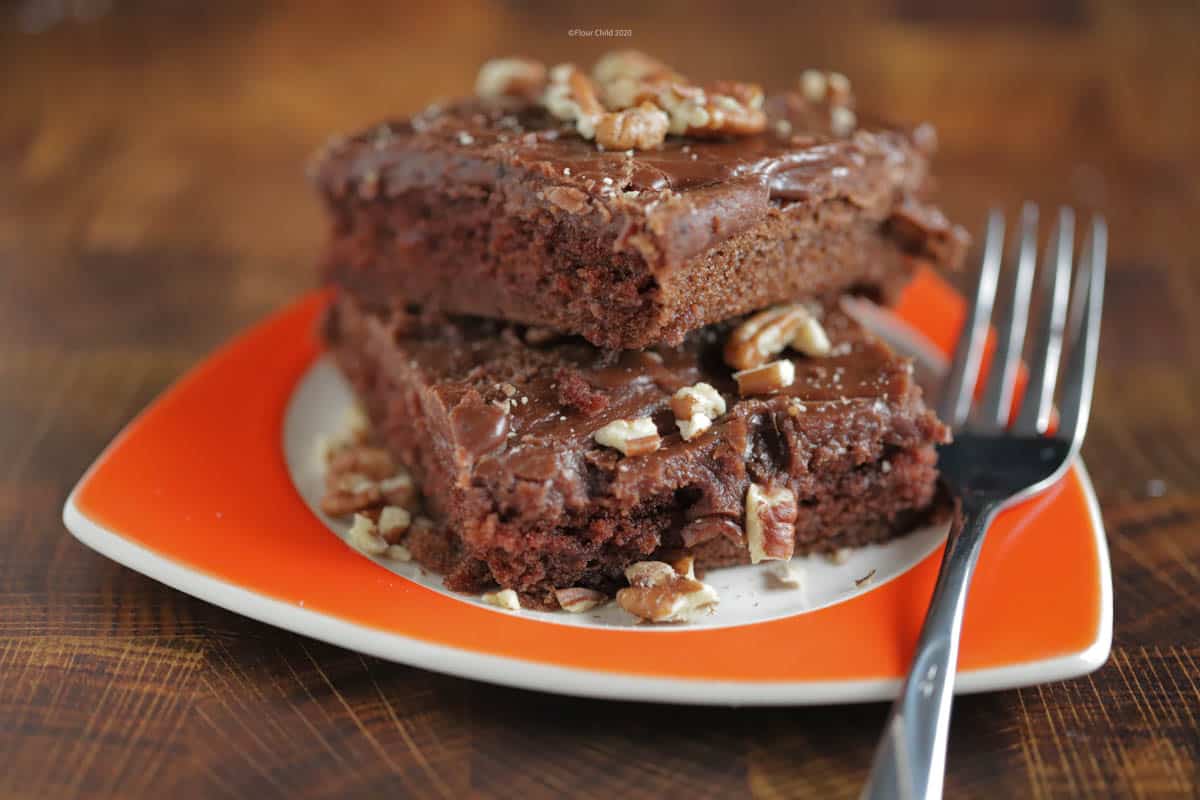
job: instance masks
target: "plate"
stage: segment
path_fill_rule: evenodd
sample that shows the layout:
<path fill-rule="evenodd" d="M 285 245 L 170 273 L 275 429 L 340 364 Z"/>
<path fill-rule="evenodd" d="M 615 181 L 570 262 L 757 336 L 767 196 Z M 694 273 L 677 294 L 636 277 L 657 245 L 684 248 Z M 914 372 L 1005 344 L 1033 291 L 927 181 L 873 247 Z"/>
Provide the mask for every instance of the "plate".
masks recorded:
<path fill-rule="evenodd" d="M 470 678 L 544 691 L 620 699 L 713 704 L 819 704 L 879 700 L 894 696 L 912 652 L 937 571 L 945 529 L 929 527 L 891 543 L 856 550 L 841 564 L 820 556 L 800 560 L 803 589 L 782 588 L 758 567 L 737 567 L 708 573 L 722 600 L 717 613 L 689 626 L 639 626 L 613 605 L 584 615 L 532 611 L 508 612 L 442 589 L 439 578 L 415 566 L 368 559 L 344 544 L 345 527 L 314 510 L 321 480 L 313 445 L 318 434 L 335 430 L 350 391 L 320 351 L 314 326 L 328 295 L 318 292 L 302 299 L 229 344 L 178 382 L 119 434 L 75 488 L 64 509 L 64 523 L 80 541 L 114 560 L 186 593 L 263 622 L 382 658 Z M 968 602 L 956 692 L 973 692 L 1016 687 L 1085 674 L 1105 662 L 1111 643 L 1112 591 L 1107 548 L 1094 492 L 1080 462 L 1057 486 L 998 518 L 987 538 Z M 920 272 L 894 312 L 869 321 L 934 372 L 950 347 L 963 315 L 963 301 L 933 273 Z"/>

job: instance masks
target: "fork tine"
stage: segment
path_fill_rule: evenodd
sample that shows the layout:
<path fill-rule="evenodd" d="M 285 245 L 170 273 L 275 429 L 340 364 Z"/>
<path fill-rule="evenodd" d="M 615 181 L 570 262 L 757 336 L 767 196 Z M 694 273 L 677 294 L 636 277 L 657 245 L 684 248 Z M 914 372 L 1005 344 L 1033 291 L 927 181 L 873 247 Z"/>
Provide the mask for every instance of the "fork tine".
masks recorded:
<path fill-rule="evenodd" d="M 1073 253 L 1074 215 L 1070 208 L 1060 208 L 1056 231 L 1048 244 L 1047 261 L 1053 261 L 1044 272 L 1043 290 L 1047 301 L 1034 343 L 1035 351 L 1031 358 L 1030 382 L 1013 429 L 1018 435 L 1040 435 L 1048 429 L 1061 352 L 1069 297 L 1069 287 Z"/>
<path fill-rule="evenodd" d="M 1011 411 L 1013 394 L 1024 341 L 1036 262 L 1038 211 L 1036 204 L 1028 203 L 1023 207 L 1017 269 L 1012 288 L 1011 301 L 1001 321 L 997 323 L 998 345 L 992 360 L 992 365 L 984 397 L 977 411 L 977 424 L 980 429 L 998 431 L 1006 427 Z"/>
<path fill-rule="evenodd" d="M 1061 418 L 1058 436 L 1070 442 L 1072 454 L 1078 449 L 1087 427 L 1096 371 L 1106 267 L 1107 231 L 1105 220 L 1097 215 L 1092 221 L 1089 237 L 1086 241 L 1077 281 L 1080 288 L 1075 291 L 1080 311 L 1078 328 L 1073 332 L 1071 349 L 1068 354 L 1064 375 L 1063 397 L 1060 410 Z"/>
<path fill-rule="evenodd" d="M 942 420 L 953 429 L 960 427 L 966 418 L 977 379 L 996 291 L 1004 241 L 1004 217 L 997 208 L 989 213 L 985 238 L 983 258 L 972 308 L 965 322 L 951 367 L 943 384 L 939 410 Z"/>

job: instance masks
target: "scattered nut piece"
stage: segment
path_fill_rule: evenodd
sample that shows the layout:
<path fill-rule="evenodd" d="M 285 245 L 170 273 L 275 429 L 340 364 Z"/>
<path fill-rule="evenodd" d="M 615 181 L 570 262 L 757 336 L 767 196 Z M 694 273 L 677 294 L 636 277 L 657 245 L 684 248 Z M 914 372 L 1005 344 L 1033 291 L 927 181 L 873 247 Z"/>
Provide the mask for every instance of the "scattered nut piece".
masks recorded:
<path fill-rule="evenodd" d="M 390 560 L 404 562 L 409 562 L 413 560 L 413 556 L 408 548 L 401 544 L 388 545 L 387 550 L 383 553 L 383 557 Z"/>
<path fill-rule="evenodd" d="M 380 536 L 390 544 L 397 544 L 410 527 L 412 520 L 411 512 L 403 508 L 389 505 L 382 509 L 377 524 Z"/>
<path fill-rule="evenodd" d="M 814 69 L 805 69 L 800 76 L 800 83 L 803 94 L 808 101 L 815 103 L 821 102 L 825 99 L 828 88 L 828 79 L 824 72 Z"/>
<path fill-rule="evenodd" d="M 327 490 L 320 502 L 320 507 L 323 512 L 331 516 L 342 516 L 361 511 L 379 503 L 381 495 L 378 483 L 361 475 L 355 474 L 327 475 Z"/>
<path fill-rule="evenodd" d="M 607 111 L 599 101 L 595 86 L 587 75 L 571 64 L 560 64 L 551 69 L 549 75 L 550 79 L 543 96 L 543 104 L 553 116 L 574 123 L 577 130 L 585 139 L 594 138 L 596 121 Z"/>
<path fill-rule="evenodd" d="M 344 440 L 360 443 L 366 440 L 370 427 L 370 421 L 365 411 L 359 405 L 350 405 L 343 412 L 341 425 Z"/>
<path fill-rule="evenodd" d="M 601 592 L 593 589 L 582 587 L 571 587 L 555 590 L 555 596 L 561 608 L 571 613 L 583 613 L 608 601 L 608 596 Z"/>
<path fill-rule="evenodd" d="M 800 331 L 812 318 L 811 312 L 801 304 L 788 304 L 773 307 L 757 313 L 743 321 L 730 335 L 724 349 L 724 358 L 727 364 L 735 369 L 743 370 L 762 365 L 772 357 L 783 351 L 795 338 Z"/>
<path fill-rule="evenodd" d="M 795 366 L 790 360 L 779 360 L 757 367 L 732 373 L 741 396 L 748 396 L 769 394 L 779 391 L 792 385 L 795 379 Z"/>
<path fill-rule="evenodd" d="M 857 118 L 855 114 L 851 109 L 837 105 L 830 110 L 830 120 L 831 130 L 834 135 L 842 137 L 847 136 L 853 132 L 857 125 Z"/>
<path fill-rule="evenodd" d="M 678 575 L 682 575 L 688 578 L 695 578 L 695 560 L 693 556 L 689 554 L 685 554 L 672 559 L 669 563 Z"/>
<path fill-rule="evenodd" d="M 477 96 L 487 99 L 492 99 L 501 97 L 536 98 L 542 91 L 546 82 L 546 68 L 542 63 L 531 59 L 519 57 L 508 57 L 490 60 L 483 64 L 478 75 L 475 88 Z"/>
<path fill-rule="evenodd" d="M 812 357 L 825 357 L 831 355 L 831 343 L 821 323 L 809 313 L 800 324 L 790 344 L 793 349 L 805 355 Z"/>
<path fill-rule="evenodd" d="M 389 453 L 381 448 L 360 444 L 344 444 L 329 451 L 327 458 L 327 477 L 332 478 L 347 474 L 357 474 L 376 480 L 385 478 L 395 473 L 395 466 Z"/>
<path fill-rule="evenodd" d="M 869 583 L 872 581 L 876 574 L 877 570 L 873 568 L 865 575 L 861 578 L 855 580 L 856 587 L 860 587 Z"/>
<path fill-rule="evenodd" d="M 642 455 L 657 450 L 661 442 L 657 429 L 652 419 L 647 416 L 631 420 L 616 420 L 593 432 L 593 438 L 598 444 L 616 449 L 628 456 Z"/>
<path fill-rule="evenodd" d="M 839 548 L 839 549 L 829 554 L 828 557 L 831 562 L 836 565 L 841 565 L 846 563 L 851 557 L 851 552 L 850 548 Z"/>
<path fill-rule="evenodd" d="M 764 560 L 789 560 L 794 553 L 795 525 L 798 515 L 798 508 L 794 494 L 784 486 L 771 488 L 752 483 L 748 488 L 745 501 L 745 526 L 747 542 L 751 563 L 758 563 Z"/>
<path fill-rule="evenodd" d="M 702 610 L 709 609 L 719 601 L 719 597 L 712 587 L 691 577 L 679 574 L 671 565 L 661 562 L 637 562 L 626 569 L 626 576 L 630 583 L 630 587 L 617 591 L 617 602 L 623 609 L 645 621 L 654 622 L 685 622 Z"/>
<path fill-rule="evenodd" d="M 773 564 L 772 573 L 777 582 L 789 588 L 802 588 L 804 576 L 802 567 L 794 566 L 791 561 L 778 561 Z"/>
<path fill-rule="evenodd" d="M 671 398 L 671 407 L 676 419 L 676 424 L 684 441 L 690 441 L 711 427 L 713 420 L 726 412 L 726 401 L 709 383 L 700 382 L 692 386 L 679 389 Z"/>
<path fill-rule="evenodd" d="M 413 506 L 418 497 L 416 487 L 410 475 L 405 472 L 399 472 L 379 482 L 379 489 L 383 498 L 388 504 L 405 508 Z"/>
<path fill-rule="evenodd" d="M 850 81 L 844 74 L 836 72 L 831 72 L 827 74 L 828 90 L 828 95 L 830 103 L 835 106 L 847 106 L 853 103 L 852 85 Z"/>
<path fill-rule="evenodd" d="M 622 149 L 635 148 L 645 150 L 660 146 L 665 139 L 670 122 L 668 115 L 652 103 L 644 102 L 639 106 L 601 115 L 595 123 L 595 138 L 600 145 L 612 149 Z"/>
<path fill-rule="evenodd" d="M 593 65 L 592 77 L 599 84 L 603 85 L 624 79 L 636 81 L 655 80 L 682 80 L 681 76 L 662 62 L 640 51 L 634 50 L 620 50 L 608 52 Z"/>
<path fill-rule="evenodd" d="M 351 546 L 363 553 L 370 555 L 382 555 L 388 548 L 388 543 L 379 534 L 375 522 L 369 517 L 363 514 L 355 514 L 353 523 L 348 533 L 348 541 Z"/>
<path fill-rule="evenodd" d="M 505 589 L 494 592 L 485 593 L 480 597 L 485 603 L 509 610 L 516 611 L 521 609 L 519 597 L 515 591 L 511 589 Z"/>

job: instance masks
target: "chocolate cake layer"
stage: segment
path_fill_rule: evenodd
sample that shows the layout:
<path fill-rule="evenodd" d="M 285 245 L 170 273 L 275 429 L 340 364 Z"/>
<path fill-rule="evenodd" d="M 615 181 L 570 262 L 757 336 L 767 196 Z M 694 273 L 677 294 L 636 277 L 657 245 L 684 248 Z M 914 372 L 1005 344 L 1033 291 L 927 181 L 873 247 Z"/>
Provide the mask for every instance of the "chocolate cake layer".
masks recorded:
<path fill-rule="evenodd" d="M 839 137 L 800 93 L 768 98 L 764 133 L 715 139 L 671 136 L 656 150 L 605 151 L 536 104 L 505 100 L 468 100 L 430 108 L 411 119 L 389 122 L 330 144 L 317 163 L 314 178 L 332 219 L 332 238 L 322 264 L 323 279 L 339 285 L 369 308 L 382 308 L 398 297 L 444 312 L 502 319 L 578 334 L 603 347 L 623 349 L 678 343 L 693 329 L 783 301 L 858 292 L 884 299 L 893 296 L 919 262 L 952 268 L 961 260 L 967 236 L 924 200 L 933 136 L 927 127 L 909 131 L 871 124 Z"/>
<path fill-rule="evenodd" d="M 609 591 L 622 584 L 625 566 L 658 554 L 691 550 L 702 566 L 748 561 L 746 506 L 750 486 L 787 488 L 795 497 L 796 519 L 787 547 L 801 553 L 881 540 L 907 530 L 929 506 L 936 485 L 935 445 L 949 437 L 946 429 L 925 407 L 909 361 L 896 355 L 834 307 L 825 311 L 823 325 L 832 345 L 827 358 L 792 357 L 795 382 L 773 394 L 742 397 L 722 356 L 732 322 L 695 331 L 680 346 L 616 353 L 595 348 L 578 337 L 557 337 L 540 329 L 476 318 L 447 317 L 411 306 L 387 312 L 365 309 L 348 293 L 331 307 L 324 329 L 331 350 L 368 410 L 376 432 L 400 462 L 413 471 L 425 496 L 426 510 L 441 524 L 406 542 L 416 559 L 445 575 L 449 588 L 475 592 L 494 585 L 517 590 L 526 604 L 554 606 L 554 588 L 584 586 Z M 728 407 L 706 429 L 683 440 L 670 401 L 679 388 L 709 383 Z M 613 422 L 650 417 L 656 449 L 634 456 L 596 442 L 596 432 Z"/>

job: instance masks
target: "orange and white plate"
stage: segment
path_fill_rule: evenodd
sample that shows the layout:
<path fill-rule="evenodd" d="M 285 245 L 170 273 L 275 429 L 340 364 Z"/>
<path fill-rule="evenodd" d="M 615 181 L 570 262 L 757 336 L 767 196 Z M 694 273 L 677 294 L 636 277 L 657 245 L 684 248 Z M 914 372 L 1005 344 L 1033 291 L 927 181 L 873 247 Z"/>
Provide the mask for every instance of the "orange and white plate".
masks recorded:
<path fill-rule="evenodd" d="M 861 549 L 839 564 L 821 556 L 798 560 L 801 588 L 783 587 L 757 566 L 714 571 L 706 578 L 722 596 L 716 614 L 686 626 L 637 626 L 613 605 L 582 615 L 498 609 L 442 589 L 439 578 L 416 567 L 366 558 L 344 543 L 345 527 L 314 510 L 321 479 L 313 455 L 316 436 L 336 430 L 350 392 L 320 351 L 314 325 L 327 296 L 317 292 L 252 329 L 188 374 L 128 426 L 91 467 L 67 500 L 63 519 L 76 538 L 97 551 L 158 581 L 248 617 L 378 657 L 483 681 L 574 695 L 705 704 L 819 704 L 879 700 L 894 696 L 916 640 L 939 564 L 944 528 L 925 529 L 884 545 Z M 974 692 L 1016 687 L 1087 674 L 1105 661 L 1111 644 L 1112 590 L 1107 547 L 1093 489 L 1081 462 L 1056 487 L 999 517 L 988 535 L 966 609 L 957 692 Z M 936 372 L 964 316 L 961 298 L 930 272 L 919 274 L 889 321 L 879 314 L 887 336 Z"/>

